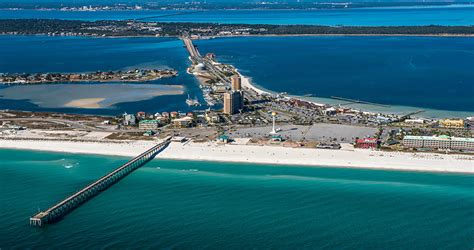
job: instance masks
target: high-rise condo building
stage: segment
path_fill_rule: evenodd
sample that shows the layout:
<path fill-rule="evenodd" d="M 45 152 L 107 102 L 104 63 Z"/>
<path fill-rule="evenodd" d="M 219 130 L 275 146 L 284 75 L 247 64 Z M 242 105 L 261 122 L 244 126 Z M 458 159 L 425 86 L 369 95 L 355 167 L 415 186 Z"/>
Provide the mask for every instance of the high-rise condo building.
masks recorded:
<path fill-rule="evenodd" d="M 243 108 L 244 100 L 243 92 L 241 91 L 232 91 L 224 94 L 224 113 L 227 114 L 234 114 L 239 112 L 240 111 L 238 110 Z"/>
<path fill-rule="evenodd" d="M 231 79 L 231 86 L 233 91 L 240 91 L 241 89 L 241 80 L 240 76 L 236 75 L 234 75 Z"/>

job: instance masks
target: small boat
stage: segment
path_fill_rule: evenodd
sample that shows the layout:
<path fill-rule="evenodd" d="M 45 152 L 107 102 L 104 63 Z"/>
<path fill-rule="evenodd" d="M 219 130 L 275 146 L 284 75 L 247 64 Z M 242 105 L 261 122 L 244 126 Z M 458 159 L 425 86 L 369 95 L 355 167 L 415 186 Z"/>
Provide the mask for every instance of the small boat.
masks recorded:
<path fill-rule="evenodd" d="M 186 100 L 186 104 L 189 106 L 199 106 L 201 105 L 198 100 L 196 96 L 194 99 L 192 99 L 190 98 L 188 93 L 188 97 Z"/>

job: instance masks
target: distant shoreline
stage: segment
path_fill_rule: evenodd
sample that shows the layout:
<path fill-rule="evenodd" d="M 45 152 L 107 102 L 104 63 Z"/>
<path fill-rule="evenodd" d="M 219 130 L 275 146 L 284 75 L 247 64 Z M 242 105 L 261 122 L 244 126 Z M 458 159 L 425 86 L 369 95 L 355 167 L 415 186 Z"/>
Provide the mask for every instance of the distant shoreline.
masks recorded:
<path fill-rule="evenodd" d="M 54 36 L 80 36 L 103 37 L 186 37 L 194 39 L 218 37 L 249 36 L 454 36 L 458 37 L 463 36 L 470 37 L 474 36 L 474 25 L 468 25 L 454 26 L 438 25 L 386 26 L 343 26 L 296 24 L 230 24 L 187 22 L 142 22 L 134 20 L 122 21 L 104 20 L 98 21 L 65 20 L 59 19 L 0 19 L 0 34 L 15 35 L 31 35 L 38 34 Z"/>
<path fill-rule="evenodd" d="M 329 37 L 333 36 L 338 37 L 446 37 L 473 38 L 474 34 L 411 34 L 339 34 L 333 33 L 335 34 L 261 34 L 239 35 L 217 36 L 207 37 L 203 37 L 192 40 L 201 40 L 214 39 L 225 38 L 248 37 L 321 37 Z M 81 35 L 50 35 L 42 33 L 30 34 L 16 34 L 0 33 L 0 36 L 36 36 L 59 37 L 78 37 L 101 38 L 112 38 L 110 39 L 119 38 L 174 38 L 179 39 L 179 36 L 165 36 L 145 35 L 111 36 L 103 36 Z"/>
<path fill-rule="evenodd" d="M 271 34 L 241 35 L 237 35 L 217 37 L 215 38 L 236 37 L 299 37 L 322 36 L 336 36 L 341 37 L 345 36 L 356 37 L 358 36 L 363 37 L 368 37 L 366 36 L 373 37 L 379 36 L 390 37 L 445 37 L 474 37 L 474 34 L 451 34 L 446 34 Z"/>
<path fill-rule="evenodd" d="M 436 8 L 459 7 L 472 7 L 473 3 L 437 2 L 389 3 L 354 3 L 350 2 L 344 3 L 334 3 L 318 3 L 302 5 L 302 3 L 295 4 L 291 3 L 281 4 L 258 4 L 244 5 L 237 7 L 222 6 L 220 3 L 208 3 L 203 6 L 202 4 L 190 5 L 163 4 L 159 6 L 148 6 L 147 4 L 141 5 L 138 10 L 135 5 L 125 5 L 121 6 L 104 4 L 94 5 L 92 9 L 80 9 L 84 6 L 80 4 L 61 5 L 47 4 L 43 6 L 23 4 L 3 4 L 0 10 L 7 11 L 53 11 L 76 12 L 103 12 L 120 11 L 124 12 L 131 11 L 141 11 L 145 12 L 150 11 L 254 11 L 303 11 L 334 10 L 373 9 L 385 9 L 400 8 L 404 9 L 421 8 Z"/>

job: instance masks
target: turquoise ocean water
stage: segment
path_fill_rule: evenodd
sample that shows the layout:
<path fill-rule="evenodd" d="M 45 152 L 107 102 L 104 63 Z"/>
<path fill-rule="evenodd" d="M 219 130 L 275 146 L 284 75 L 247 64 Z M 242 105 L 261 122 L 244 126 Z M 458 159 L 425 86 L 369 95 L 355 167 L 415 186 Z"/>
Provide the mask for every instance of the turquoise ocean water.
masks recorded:
<path fill-rule="evenodd" d="M 359 248 L 370 249 L 472 249 L 474 230 L 474 176 L 468 175 L 326 168 L 314 168 L 209 162 L 156 160 L 138 170 L 68 215 L 59 223 L 40 228 L 28 226 L 28 218 L 39 209 L 43 210 L 124 162 L 127 158 L 11 150 L 0 150 L 0 248 L 83 248 L 176 248 L 180 249 L 201 248 L 236 248 L 349 249 Z"/>
<path fill-rule="evenodd" d="M 474 5 L 454 5 L 452 6 L 412 7 L 388 8 L 371 8 L 326 10 L 226 10 L 192 11 L 159 10 L 155 11 L 117 11 L 69 12 L 61 11 L 7 10 L 0 10 L 0 18 L 6 19 L 17 18 L 36 18 L 78 20 L 112 20 L 141 19 L 145 21 L 178 22 L 233 23 L 258 24 L 304 24 L 362 26 L 393 26 L 416 25 L 474 25 Z"/>

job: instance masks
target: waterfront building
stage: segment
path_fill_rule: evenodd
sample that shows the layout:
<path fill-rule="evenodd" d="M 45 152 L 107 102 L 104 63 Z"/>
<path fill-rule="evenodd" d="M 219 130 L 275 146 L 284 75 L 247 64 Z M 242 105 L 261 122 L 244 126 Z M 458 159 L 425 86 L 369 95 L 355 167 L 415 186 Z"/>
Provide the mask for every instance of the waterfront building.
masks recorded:
<path fill-rule="evenodd" d="M 407 124 L 424 124 L 425 122 L 425 120 L 423 119 L 406 119 L 404 122 Z"/>
<path fill-rule="evenodd" d="M 224 96 L 224 108 L 223 112 L 226 114 L 230 114 L 230 115 L 238 113 L 241 108 L 242 110 L 244 104 L 243 99 L 244 99 L 242 91 L 230 91 L 232 92 L 225 93 Z"/>
<path fill-rule="evenodd" d="M 212 124 L 219 123 L 221 120 L 220 115 L 216 113 L 211 111 L 209 111 L 205 113 L 205 118 L 208 123 Z"/>
<path fill-rule="evenodd" d="M 328 116 L 335 115 L 337 113 L 335 108 L 333 107 L 328 107 L 330 108 L 326 108 L 324 111 L 324 114 Z"/>
<path fill-rule="evenodd" d="M 131 114 L 124 113 L 123 116 L 123 125 L 128 126 L 137 124 L 136 123 L 136 119 L 135 115 Z"/>
<path fill-rule="evenodd" d="M 455 150 L 470 151 L 474 151 L 474 138 L 452 137 L 444 135 L 440 136 L 412 136 L 408 135 L 403 138 L 403 146 L 406 148 L 421 148 L 441 150 Z"/>
<path fill-rule="evenodd" d="M 157 120 L 141 120 L 139 123 L 139 129 L 144 130 L 154 130 L 158 129 L 159 123 Z"/>
<path fill-rule="evenodd" d="M 188 116 L 184 116 L 186 117 L 179 118 L 172 120 L 174 127 L 179 128 L 183 128 L 188 127 L 192 124 L 193 120 L 194 119 Z"/>
<path fill-rule="evenodd" d="M 234 75 L 231 79 L 231 86 L 233 91 L 240 91 L 241 89 L 241 80 L 240 76 L 236 75 Z"/>
<path fill-rule="evenodd" d="M 142 111 L 138 112 L 137 113 L 137 117 L 136 115 L 137 119 L 141 120 L 146 118 L 146 113 Z"/>
<path fill-rule="evenodd" d="M 474 129 L 474 117 L 467 117 L 465 123 L 465 125 L 467 128 Z"/>
<path fill-rule="evenodd" d="M 464 128 L 464 120 L 460 119 L 444 119 L 439 121 L 440 126 L 447 128 Z"/>
<path fill-rule="evenodd" d="M 355 145 L 356 148 L 365 148 L 363 149 L 375 148 L 377 147 L 379 142 L 377 138 L 364 138 L 360 139 L 357 139 Z"/>
<path fill-rule="evenodd" d="M 169 119 L 162 116 L 160 117 L 156 117 L 155 119 L 158 123 L 163 125 L 164 124 L 168 123 L 169 120 L 167 120 Z"/>
<path fill-rule="evenodd" d="M 177 118 L 179 115 L 179 113 L 175 111 L 171 111 L 173 112 L 170 112 L 170 117 L 173 118 Z"/>
<path fill-rule="evenodd" d="M 206 57 L 212 60 L 215 60 L 215 56 L 216 57 L 214 53 L 208 53 L 207 52 Z"/>

